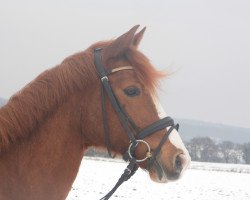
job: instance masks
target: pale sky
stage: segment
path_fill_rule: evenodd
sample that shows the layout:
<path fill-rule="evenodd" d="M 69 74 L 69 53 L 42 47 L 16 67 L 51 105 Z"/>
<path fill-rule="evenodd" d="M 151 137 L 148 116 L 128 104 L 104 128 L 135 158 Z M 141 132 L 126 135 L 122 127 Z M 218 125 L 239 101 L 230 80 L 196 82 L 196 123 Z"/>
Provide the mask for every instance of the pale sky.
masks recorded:
<path fill-rule="evenodd" d="M 158 69 L 167 69 L 174 74 L 162 83 L 160 95 L 161 101 L 168 114 L 174 117 L 200 120 L 250 128 L 250 2 L 246 0 L 142 0 L 128 0 L 124 1 L 110 0 L 92 0 L 50 1 L 0 0 L 0 97 L 8 98 L 23 87 L 43 71 L 54 66 L 62 61 L 62 59 L 75 52 L 85 49 L 94 42 L 105 39 L 111 39 L 118 36 L 137 24 L 148 27 L 140 48 Z"/>

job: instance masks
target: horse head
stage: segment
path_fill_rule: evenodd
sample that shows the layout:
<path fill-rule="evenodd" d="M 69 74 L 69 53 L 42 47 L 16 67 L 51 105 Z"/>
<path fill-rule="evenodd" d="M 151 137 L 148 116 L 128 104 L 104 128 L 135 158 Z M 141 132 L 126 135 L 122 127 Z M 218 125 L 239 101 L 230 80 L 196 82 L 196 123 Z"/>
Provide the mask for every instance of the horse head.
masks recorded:
<path fill-rule="evenodd" d="M 144 27 L 139 33 L 135 33 L 139 26 L 135 26 L 130 30 L 116 39 L 111 41 L 98 43 L 90 47 L 94 53 L 93 57 L 96 67 L 96 80 L 92 87 L 92 100 L 90 100 L 95 106 L 93 111 L 93 107 L 89 107 L 87 112 L 92 114 L 87 124 L 94 124 L 95 130 L 91 131 L 94 136 L 86 140 L 87 144 L 99 147 L 106 147 L 115 154 L 127 155 L 127 157 L 135 159 L 140 167 L 148 171 L 151 179 L 157 182 L 167 182 L 173 180 L 177 180 L 183 173 L 190 163 L 190 157 L 178 133 L 178 127 L 174 124 L 172 119 L 167 116 L 156 95 L 156 91 L 158 80 L 166 75 L 156 70 L 149 61 L 142 53 L 138 51 L 138 46 L 146 29 Z M 104 90 L 105 84 L 110 89 Z M 132 145 L 133 153 L 130 148 Z M 103 81 L 107 81 L 104 85 Z M 141 138 L 140 134 L 144 135 Z M 155 128 L 160 126 L 162 128 Z"/>

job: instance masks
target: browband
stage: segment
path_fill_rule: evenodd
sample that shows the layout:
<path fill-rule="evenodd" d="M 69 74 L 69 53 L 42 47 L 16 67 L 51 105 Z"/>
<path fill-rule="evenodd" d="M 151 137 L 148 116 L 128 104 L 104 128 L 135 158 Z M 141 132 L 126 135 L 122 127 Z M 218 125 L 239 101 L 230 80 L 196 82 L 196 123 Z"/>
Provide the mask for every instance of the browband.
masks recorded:
<path fill-rule="evenodd" d="M 131 66 L 122 66 L 124 67 L 120 67 L 112 69 L 111 72 L 112 73 L 123 70 L 130 70 L 134 68 Z"/>
<path fill-rule="evenodd" d="M 109 69 L 106 71 L 106 75 L 110 75 L 110 74 L 124 70 L 131 70 L 135 69 L 131 66 L 121 66 L 123 67 L 112 68 L 114 69 Z"/>

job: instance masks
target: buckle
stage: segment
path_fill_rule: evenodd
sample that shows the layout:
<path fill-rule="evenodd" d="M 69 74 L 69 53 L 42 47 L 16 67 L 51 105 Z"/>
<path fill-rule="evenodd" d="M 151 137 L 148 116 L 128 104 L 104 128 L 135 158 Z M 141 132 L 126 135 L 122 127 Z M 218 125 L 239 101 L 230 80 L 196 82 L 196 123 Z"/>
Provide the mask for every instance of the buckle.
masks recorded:
<path fill-rule="evenodd" d="M 106 81 L 104 80 L 109 81 L 108 77 L 106 76 L 105 76 L 101 78 L 101 81 L 103 82 Z"/>
<path fill-rule="evenodd" d="M 125 170 L 125 173 L 126 171 L 128 175 L 131 174 L 132 171 L 127 167 Z"/>

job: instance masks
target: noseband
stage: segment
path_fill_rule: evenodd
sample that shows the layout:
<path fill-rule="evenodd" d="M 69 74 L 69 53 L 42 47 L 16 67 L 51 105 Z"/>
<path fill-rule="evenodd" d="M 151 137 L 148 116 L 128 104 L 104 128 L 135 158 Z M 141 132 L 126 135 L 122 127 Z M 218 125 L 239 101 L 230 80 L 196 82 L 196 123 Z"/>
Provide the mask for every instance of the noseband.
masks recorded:
<path fill-rule="evenodd" d="M 101 51 L 102 51 L 101 47 L 94 50 L 94 60 L 95 66 L 102 84 L 101 94 L 102 102 L 102 113 L 104 132 L 105 144 L 106 144 L 109 155 L 114 158 L 111 153 L 112 146 L 111 145 L 108 131 L 106 109 L 105 105 L 106 99 L 104 93 L 105 91 L 108 96 L 113 108 L 118 116 L 119 120 L 127 135 L 130 141 L 130 144 L 127 151 L 123 156 L 124 160 L 129 162 L 127 167 L 114 187 L 108 194 L 100 200 L 105 200 L 109 199 L 116 190 L 123 182 L 128 180 L 138 169 L 138 163 L 141 162 L 148 161 L 147 165 L 149 169 L 150 167 L 157 162 L 156 158 L 165 142 L 166 142 L 170 134 L 174 129 L 178 130 L 179 124 L 174 125 L 174 120 L 170 117 L 166 117 L 159 120 L 151 124 L 142 130 L 139 128 L 123 109 L 120 105 L 113 91 L 109 82 L 108 75 L 121 70 L 130 70 L 134 67 L 128 66 L 116 68 L 108 72 L 106 72 L 102 62 Z M 148 143 L 143 139 L 148 136 L 167 127 L 169 127 L 156 149 L 152 153 Z M 146 154 L 145 158 L 139 160 L 135 158 L 135 152 L 136 148 L 139 143 L 146 145 L 148 151 Z"/>

